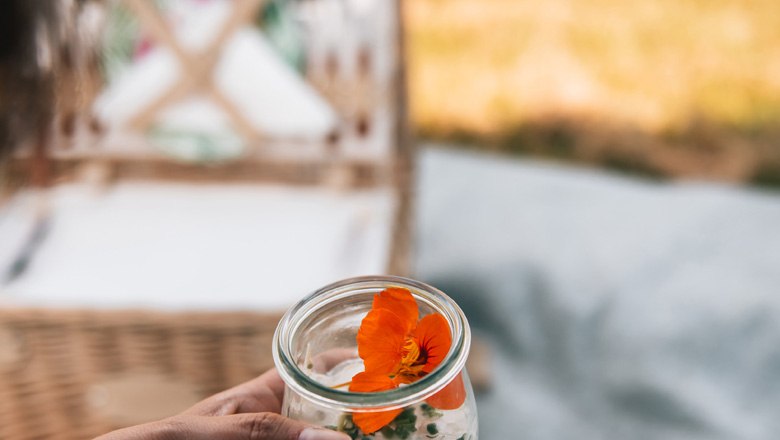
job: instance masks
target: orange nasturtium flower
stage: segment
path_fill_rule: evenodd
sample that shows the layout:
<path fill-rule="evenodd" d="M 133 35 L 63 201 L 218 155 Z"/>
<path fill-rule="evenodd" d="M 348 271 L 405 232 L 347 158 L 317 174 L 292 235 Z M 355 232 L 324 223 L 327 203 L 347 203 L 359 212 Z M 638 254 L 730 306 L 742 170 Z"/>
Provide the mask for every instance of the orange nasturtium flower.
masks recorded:
<path fill-rule="evenodd" d="M 450 349 L 452 342 L 449 324 L 440 313 L 432 313 L 418 320 L 418 305 L 408 289 L 391 287 L 374 296 L 372 308 L 363 320 L 357 335 L 358 354 L 364 361 L 365 371 L 354 375 L 348 389 L 354 392 L 376 392 L 388 390 L 416 381 L 434 370 L 446 356 Z M 456 409 L 462 405 L 466 396 L 460 373 L 450 384 L 427 400 L 431 406 L 441 409 Z M 352 420 L 364 433 L 369 434 L 377 431 L 392 421 L 403 409 L 368 413 L 355 413 Z"/>

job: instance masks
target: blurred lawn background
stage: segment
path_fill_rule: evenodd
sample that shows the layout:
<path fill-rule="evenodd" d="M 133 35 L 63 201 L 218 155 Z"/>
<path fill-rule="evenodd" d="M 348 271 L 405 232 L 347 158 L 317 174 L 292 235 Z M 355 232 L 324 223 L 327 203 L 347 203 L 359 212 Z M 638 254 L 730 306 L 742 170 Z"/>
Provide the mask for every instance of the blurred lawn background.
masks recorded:
<path fill-rule="evenodd" d="M 515 154 L 529 154 L 613 169 L 656 178 L 687 177 L 780 187 L 780 3 L 776 0 L 552 0 L 544 2 L 525 0 L 408 0 L 406 4 L 410 89 L 413 118 L 420 139 Z"/>

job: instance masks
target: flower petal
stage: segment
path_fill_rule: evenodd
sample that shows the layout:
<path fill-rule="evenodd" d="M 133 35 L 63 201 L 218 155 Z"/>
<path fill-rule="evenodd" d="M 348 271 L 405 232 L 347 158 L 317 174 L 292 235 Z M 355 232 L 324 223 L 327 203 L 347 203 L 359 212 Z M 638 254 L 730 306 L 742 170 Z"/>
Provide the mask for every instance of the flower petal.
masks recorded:
<path fill-rule="evenodd" d="M 450 383 L 441 390 L 426 400 L 426 402 L 437 409 L 448 410 L 456 409 L 463 405 L 466 398 L 466 392 L 465 387 L 461 373 L 459 373 Z"/>
<path fill-rule="evenodd" d="M 362 372 L 353 376 L 352 381 L 349 387 L 349 391 L 354 392 L 378 392 L 392 389 L 397 387 L 396 383 L 388 375 L 375 373 Z"/>
<path fill-rule="evenodd" d="M 358 428 L 365 434 L 371 434 L 381 429 L 395 419 L 404 409 L 396 409 L 377 412 L 353 413 L 353 421 Z"/>
<path fill-rule="evenodd" d="M 393 373 L 397 368 L 403 356 L 403 347 L 407 331 L 404 321 L 390 310 L 384 309 L 371 310 L 362 321 L 357 335 L 358 353 L 364 362 L 365 371 L 374 373 L 387 374 Z"/>
<path fill-rule="evenodd" d="M 404 288 L 394 287 L 390 287 L 375 295 L 373 300 L 372 309 L 387 309 L 391 311 L 401 318 L 407 327 L 407 332 L 411 332 L 417 323 L 419 314 L 417 303 L 409 290 Z"/>
<path fill-rule="evenodd" d="M 353 376 L 349 389 L 351 392 L 377 392 L 392 389 L 397 387 L 394 381 L 386 375 L 372 373 L 362 372 Z M 403 409 L 390 410 L 377 412 L 353 413 L 353 422 L 366 434 L 370 434 L 377 431 L 392 421 Z"/>
<path fill-rule="evenodd" d="M 421 350 L 427 354 L 426 363 L 422 369 L 424 372 L 429 373 L 435 369 L 447 355 L 451 347 L 452 339 L 448 322 L 440 313 L 433 313 L 422 318 L 418 324 L 416 331 L 416 337 Z"/>

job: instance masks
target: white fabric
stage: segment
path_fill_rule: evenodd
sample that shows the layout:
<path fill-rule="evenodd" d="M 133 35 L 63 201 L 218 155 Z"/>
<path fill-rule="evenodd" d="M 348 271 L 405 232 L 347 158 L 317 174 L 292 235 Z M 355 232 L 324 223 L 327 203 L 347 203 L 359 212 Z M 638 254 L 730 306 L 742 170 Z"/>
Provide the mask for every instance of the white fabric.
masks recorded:
<path fill-rule="evenodd" d="M 76 185 L 63 186 L 54 191 L 51 200 L 53 206 L 48 233 L 23 276 L 0 289 L 0 302 L 46 306 L 123 308 L 142 307 L 165 310 L 230 309 L 284 310 L 306 294 L 334 280 L 351 276 L 383 272 L 386 268 L 395 201 L 392 191 L 376 190 L 351 193 L 325 189 L 243 185 L 186 185 L 125 183 L 102 195 Z M 8 217 L 16 220 L 0 223 L 0 243 L 12 243 L 18 236 L 24 214 L 32 212 L 30 194 L 23 194 L 9 208 Z"/>
<path fill-rule="evenodd" d="M 215 84 L 259 133 L 270 136 L 321 139 L 334 128 L 337 120 L 334 110 L 302 77 L 283 61 L 257 29 L 245 27 L 237 30 L 226 42 L 214 71 Z M 96 102 L 96 109 L 101 118 L 114 127 L 120 127 L 177 83 L 185 72 L 170 49 L 160 45 L 134 61 L 125 72 L 100 95 Z M 204 50 L 213 40 L 230 13 L 233 2 L 218 1 L 201 4 L 196 8 L 176 10 L 172 26 L 180 44 L 188 50 L 195 52 Z M 208 100 L 202 113 L 208 115 L 206 124 L 202 123 L 203 117 L 193 117 L 191 107 L 186 103 L 174 103 L 158 115 L 161 126 L 169 129 L 219 132 L 231 127 L 231 122 L 216 103 Z"/>

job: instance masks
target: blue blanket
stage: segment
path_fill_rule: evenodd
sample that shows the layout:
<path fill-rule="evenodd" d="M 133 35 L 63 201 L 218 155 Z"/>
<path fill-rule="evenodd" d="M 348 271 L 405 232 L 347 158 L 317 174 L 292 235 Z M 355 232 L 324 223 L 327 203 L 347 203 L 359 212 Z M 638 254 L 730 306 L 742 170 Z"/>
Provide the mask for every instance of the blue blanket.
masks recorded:
<path fill-rule="evenodd" d="M 512 161 L 473 154 L 433 150 L 421 154 L 417 199 L 416 276 L 447 291 L 465 309 L 474 330 L 493 346 L 494 387 L 478 397 L 481 439 L 559 439 L 776 439 L 780 430 L 780 194 L 716 184 L 649 182 L 535 161 Z"/>

